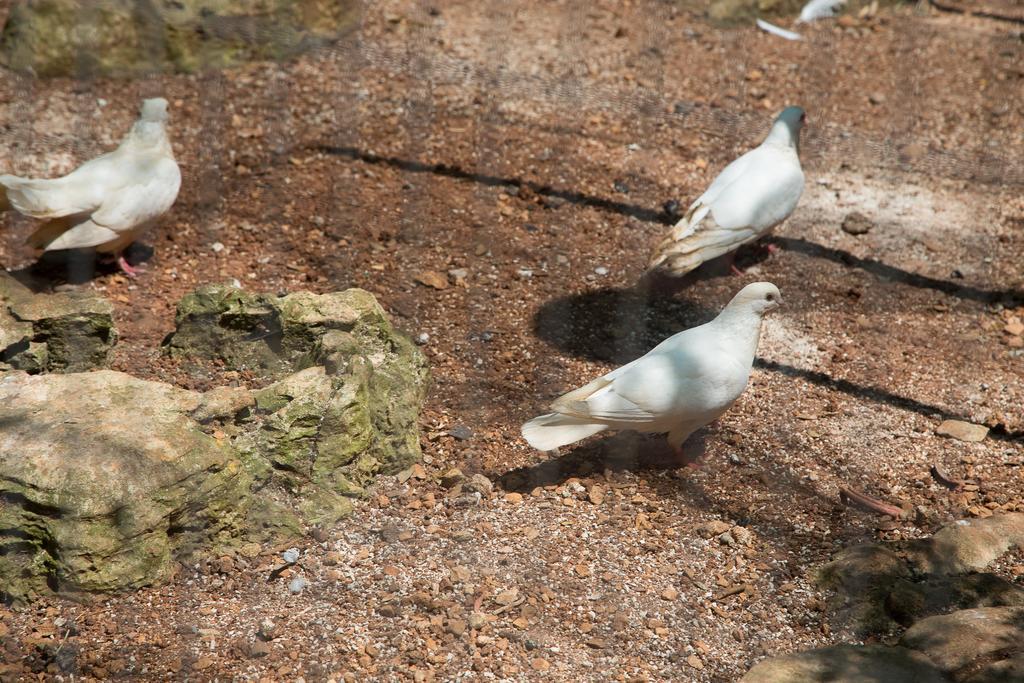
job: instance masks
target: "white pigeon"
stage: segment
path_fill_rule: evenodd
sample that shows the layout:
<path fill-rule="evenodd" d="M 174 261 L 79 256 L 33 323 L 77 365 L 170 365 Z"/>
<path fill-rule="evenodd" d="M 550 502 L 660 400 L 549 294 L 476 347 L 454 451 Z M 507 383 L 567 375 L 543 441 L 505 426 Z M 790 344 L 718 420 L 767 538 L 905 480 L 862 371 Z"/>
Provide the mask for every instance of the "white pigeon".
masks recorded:
<path fill-rule="evenodd" d="M 765 235 L 788 217 L 796 207 L 804 186 L 804 177 L 799 158 L 799 135 L 807 116 L 800 107 L 788 107 L 777 116 L 767 137 L 760 146 L 746 153 L 728 165 L 697 200 L 656 249 L 648 268 L 681 277 L 705 262 L 734 250 Z"/>
<path fill-rule="evenodd" d="M 781 305 L 781 294 L 774 284 L 759 281 L 741 289 L 715 319 L 703 325 L 680 332 L 665 340 L 645 355 L 557 399 L 551 406 L 554 412 L 537 417 L 522 425 L 522 435 L 536 450 L 549 451 L 608 429 L 661 433 L 667 432 L 670 444 L 682 458 L 682 445 L 692 433 L 718 418 L 737 400 L 746 387 L 758 344 L 763 316 Z"/>
<path fill-rule="evenodd" d="M 47 251 L 67 249 L 94 248 L 100 252 L 117 254 L 118 266 L 132 277 L 137 271 L 125 261 L 122 252 L 152 223 L 173 205 L 181 185 L 181 175 L 166 132 L 167 102 L 163 97 L 143 100 L 140 116 L 117 149 L 85 163 L 66 176 L 54 179 L 34 179 L 0 174 L 0 210 L 12 208 L 25 215 L 46 220 L 26 241 L 33 246 Z"/>

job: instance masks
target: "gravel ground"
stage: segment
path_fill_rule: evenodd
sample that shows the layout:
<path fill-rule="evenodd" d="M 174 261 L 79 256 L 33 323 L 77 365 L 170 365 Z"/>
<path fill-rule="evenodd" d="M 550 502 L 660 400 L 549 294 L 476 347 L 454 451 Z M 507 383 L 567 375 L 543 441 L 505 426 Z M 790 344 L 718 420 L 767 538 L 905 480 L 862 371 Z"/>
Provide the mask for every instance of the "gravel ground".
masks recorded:
<path fill-rule="evenodd" d="M 133 83 L 5 80 L 0 84 L 0 158 L 8 173 L 59 174 L 116 143 L 134 118 L 138 97 L 163 93 L 172 103 L 171 131 L 185 180 L 176 207 L 134 254 L 149 270 L 134 282 L 90 259 L 37 265 L 21 242 L 32 226 L 20 217 L 7 217 L 0 262 L 41 286 L 91 287 L 114 300 L 121 337 L 114 368 L 195 388 L 262 381 L 220 369 L 178 366 L 159 354 L 178 297 L 201 283 L 231 279 L 258 290 L 368 288 L 400 327 L 425 341 L 434 383 L 422 419 L 423 465 L 381 482 L 337 528 L 312 530 L 296 565 L 282 569 L 281 548 L 247 547 L 236 556 L 183 564 L 171 584 L 84 605 L 48 599 L 19 612 L 0 610 L 0 677 L 295 680 L 733 680 L 762 657 L 847 640 L 847 625 L 830 620 L 811 574 L 840 547 L 869 540 L 920 537 L 948 519 L 1024 509 L 1024 359 L 1019 325 L 1024 317 L 1024 109 L 1020 104 L 1024 44 L 1019 24 L 906 6 L 806 28 L 807 40 L 791 44 L 747 27 L 717 29 L 680 4 L 600 1 L 591 3 L 381 2 L 366 10 L 356 50 L 340 48 L 285 63 Z M 748 392 L 710 431 L 704 467 L 676 471 L 663 439 L 625 434 L 589 440 L 554 457 L 530 451 L 517 430 L 552 398 L 643 352 L 666 335 L 711 318 L 743 284 L 761 278 L 779 285 L 786 305 L 768 320 Z M 711 268 L 687 284 L 639 283 L 649 252 L 670 223 L 670 202 L 689 203 L 730 159 L 759 142 L 775 113 L 790 102 L 806 107 L 811 124 L 801 150 L 809 182 L 799 209 L 772 239 L 782 249 L 769 257 L 757 246 L 741 253 L 742 278 Z M 850 487 L 907 508 L 908 520 L 881 518 L 839 504 L 839 487 Z M 986 441 L 966 444 L 934 433 L 945 417 L 991 425 Z M 928 475 L 933 464 L 970 485 L 953 494 Z M 1024 582 L 1024 556 L 1005 557 L 998 571 Z M 841 228 L 856 211 L 869 232 L 855 236 Z M 296 595 L 287 586 L 299 576 L 309 583 Z"/>

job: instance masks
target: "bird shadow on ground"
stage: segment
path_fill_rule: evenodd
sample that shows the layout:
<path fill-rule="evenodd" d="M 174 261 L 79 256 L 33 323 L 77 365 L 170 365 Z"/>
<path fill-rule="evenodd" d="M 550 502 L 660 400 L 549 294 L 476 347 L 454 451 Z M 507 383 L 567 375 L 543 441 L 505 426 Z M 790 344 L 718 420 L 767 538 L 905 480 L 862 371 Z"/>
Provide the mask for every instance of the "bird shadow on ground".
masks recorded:
<path fill-rule="evenodd" d="M 673 225 L 679 218 L 677 213 L 654 209 L 640 204 L 618 201 L 570 189 L 563 189 L 513 176 L 502 176 L 467 170 L 453 164 L 431 163 L 394 156 L 378 155 L 354 146 L 321 144 L 312 144 L 309 148 L 323 153 L 369 164 L 388 166 L 412 173 L 431 174 L 493 187 L 508 187 L 525 188 L 542 197 L 556 198 L 575 205 L 586 206 L 660 225 Z M 942 279 L 918 274 L 874 259 L 858 257 L 848 251 L 819 244 L 802 238 L 773 236 L 771 242 L 786 250 L 860 269 L 882 279 L 899 282 L 915 288 L 929 289 L 962 299 L 984 303 L 1007 302 L 1024 302 L 1024 291 L 987 289 L 948 279 Z M 754 245 L 740 252 L 737 263 L 740 268 L 747 268 L 765 257 Z M 698 278 L 718 270 L 722 262 L 712 262 L 695 271 Z M 695 279 L 689 276 L 677 281 L 676 286 L 682 288 Z"/>
<path fill-rule="evenodd" d="M 45 292 L 60 284 L 78 285 L 86 283 L 100 276 L 118 272 L 119 268 L 114 257 L 100 254 L 92 250 L 58 250 L 60 251 L 44 252 L 33 264 L 8 273 L 35 293 Z M 150 260 L 155 250 L 149 245 L 134 243 L 125 252 L 125 258 L 131 265 L 138 266 Z"/>
<path fill-rule="evenodd" d="M 534 316 L 534 332 L 541 339 L 564 352 L 579 358 L 617 364 L 633 361 L 668 337 L 682 330 L 710 320 L 719 311 L 688 300 L 663 296 L 659 284 L 631 289 L 604 288 L 545 302 Z M 946 409 L 876 387 L 833 377 L 823 372 L 800 368 L 780 362 L 755 358 L 755 367 L 771 372 L 802 379 L 814 384 L 861 399 L 930 417 L 936 415 L 946 419 L 964 419 Z M 1004 441 L 1024 440 L 1024 432 L 1008 430 L 1001 426 L 994 426 L 990 432 L 990 437 Z"/>
<path fill-rule="evenodd" d="M 825 259 L 844 266 L 861 269 L 881 279 L 895 281 L 918 289 L 929 289 L 962 299 L 975 301 L 986 304 L 999 303 L 1010 306 L 1014 306 L 1024 302 L 1024 290 L 1014 289 L 985 289 L 949 280 L 940 279 L 911 272 L 889 265 L 875 259 L 859 257 L 847 251 L 826 246 L 801 238 L 779 236 L 773 238 L 774 242 L 784 249 L 816 258 Z"/>
<path fill-rule="evenodd" d="M 646 352 L 666 338 L 684 329 L 709 320 L 717 314 L 716 310 L 703 304 L 683 299 L 662 296 L 656 288 L 642 288 L 626 289 L 604 288 L 548 301 L 535 314 L 533 324 L 535 335 L 552 345 L 577 357 L 608 362 L 622 363 L 633 360 Z"/>
<path fill-rule="evenodd" d="M 514 469 L 499 476 L 497 481 L 504 490 L 527 493 L 538 486 L 558 485 L 572 477 L 582 477 L 606 470 L 614 472 L 627 471 L 671 471 L 680 467 L 680 461 L 663 437 L 624 431 L 599 440 L 591 440 L 559 456 L 547 459 L 535 464 Z"/>

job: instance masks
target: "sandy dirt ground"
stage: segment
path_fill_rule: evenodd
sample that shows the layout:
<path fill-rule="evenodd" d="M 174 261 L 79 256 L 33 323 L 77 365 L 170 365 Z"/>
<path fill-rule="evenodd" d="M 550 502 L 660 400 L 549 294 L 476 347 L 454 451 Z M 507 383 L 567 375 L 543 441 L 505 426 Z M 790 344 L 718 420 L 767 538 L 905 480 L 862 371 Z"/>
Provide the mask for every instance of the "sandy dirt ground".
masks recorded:
<path fill-rule="evenodd" d="M 786 42 L 748 27 L 714 28 L 695 10 L 656 0 L 533 3 L 487 2 L 375 2 L 343 45 L 290 62 L 142 81 L 35 81 L 5 73 L 0 88 L 0 159 L 6 172 L 53 176 L 116 144 L 134 118 L 139 96 L 163 95 L 171 101 L 171 133 L 185 178 L 176 206 L 132 254 L 148 271 L 134 281 L 86 257 L 41 265 L 22 243 L 31 221 L 5 216 L 0 262 L 39 287 L 92 287 L 114 300 L 120 336 L 114 368 L 192 388 L 260 381 L 259 377 L 174 364 L 159 352 L 179 297 L 201 283 L 232 280 L 261 291 L 363 287 L 377 296 L 400 328 L 423 340 L 434 378 L 422 419 L 423 467 L 381 481 L 349 520 L 306 539 L 299 564 L 278 574 L 282 547 L 182 564 L 173 583 L 86 605 L 47 599 L 21 611 L 0 609 L 0 679 L 271 680 L 733 680 L 765 656 L 849 640 L 848 625 L 830 618 L 812 573 L 839 548 L 867 540 L 920 537 L 951 519 L 1024 508 L 1024 357 L 1015 325 L 1024 317 L 1024 44 L 1021 25 L 909 5 L 806 28 L 804 42 Z M 518 430 L 553 398 L 642 353 L 672 332 L 710 319 L 743 284 L 759 279 L 778 284 L 786 305 L 768 319 L 748 391 L 709 432 L 706 465 L 678 470 L 662 438 L 625 434 L 588 440 L 555 456 L 533 452 Z M 644 265 L 677 206 L 693 200 L 728 161 L 760 141 L 778 109 L 802 104 L 811 119 L 801 149 L 808 182 L 800 207 L 772 239 L 781 250 L 770 256 L 756 246 L 740 253 L 741 278 L 713 265 L 688 283 L 641 282 Z M 840 505 L 844 485 L 905 507 L 908 519 L 892 520 Z M 934 433 L 946 417 L 990 425 L 985 442 L 966 444 Z M 952 493 L 928 475 L 932 464 L 972 484 Z M 439 479 L 453 467 L 487 477 L 449 490 Z M 1006 556 L 997 571 L 1024 582 L 1024 555 Z M 870 232 L 853 236 L 840 227 L 853 211 L 869 219 Z M 296 574 L 310 582 L 299 595 L 286 588 Z"/>

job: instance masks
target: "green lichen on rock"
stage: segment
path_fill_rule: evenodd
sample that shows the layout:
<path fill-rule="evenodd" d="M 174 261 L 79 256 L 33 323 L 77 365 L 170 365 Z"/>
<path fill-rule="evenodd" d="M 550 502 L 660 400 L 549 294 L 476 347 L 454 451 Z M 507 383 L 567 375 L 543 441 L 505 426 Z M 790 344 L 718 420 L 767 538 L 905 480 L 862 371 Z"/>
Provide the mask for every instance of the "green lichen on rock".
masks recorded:
<path fill-rule="evenodd" d="M 101 3 L 78 0 L 28 0 L 13 6 L 0 39 L 0 60 L 7 67 L 41 76 L 136 76 L 158 72 L 193 72 L 203 69 L 226 67 L 247 61 L 285 59 L 336 39 L 357 22 L 359 4 L 351 0 L 105 0 Z"/>
<path fill-rule="evenodd" d="M 54 589 L 73 594 L 138 587 L 164 579 L 172 569 L 171 559 L 187 543 L 217 544 L 233 537 L 244 519 L 248 480 L 234 449 L 197 429 L 185 415 L 200 402 L 196 393 L 110 371 L 34 376 L 19 372 L 5 373 L 0 380 L 0 449 L 0 497 L 0 592 L 21 599 Z M 176 528 L 202 531 L 179 533 Z"/>
<path fill-rule="evenodd" d="M 415 346 L 394 331 L 374 297 L 360 290 L 321 295 L 303 293 L 279 298 L 204 288 L 183 300 L 182 328 L 190 331 L 186 348 L 238 359 L 267 358 L 285 375 L 261 391 L 222 386 L 200 394 L 110 371 L 37 375 L 14 371 L 0 373 L 0 425 L 0 473 L 0 594 L 23 600 L 54 589 L 78 595 L 134 588 L 164 580 L 178 560 L 227 552 L 246 543 L 291 540 L 311 525 L 327 525 L 345 516 L 376 474 L 399 470 L 419 458 L 417 420 L 427 381 L 426 361 Z M 254 338 L 254 330 L 268 320 L 279 320 L 281 333 L 276 351 Z M 217 328 L 201 335 L 202 321 Z"/>
<path fill-rule="evenodd" d="M 32 373 L 47 372 L 76 372 L 105 367 L 118 335 L 113 321 L 113 305 L 105 298 L 86 292 L 35 294 L 8 274 L 0 272 L 0 371 L 7 367 Z"/>

